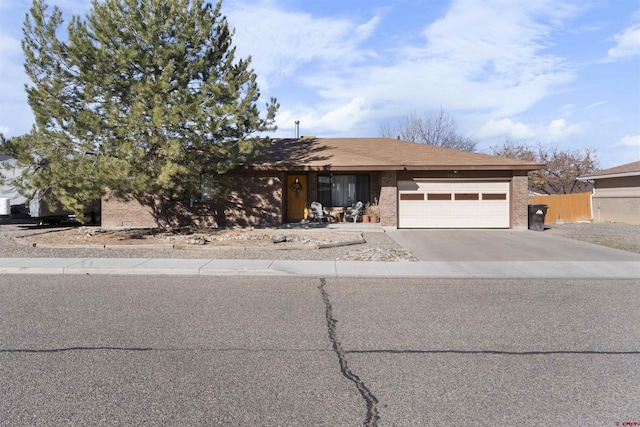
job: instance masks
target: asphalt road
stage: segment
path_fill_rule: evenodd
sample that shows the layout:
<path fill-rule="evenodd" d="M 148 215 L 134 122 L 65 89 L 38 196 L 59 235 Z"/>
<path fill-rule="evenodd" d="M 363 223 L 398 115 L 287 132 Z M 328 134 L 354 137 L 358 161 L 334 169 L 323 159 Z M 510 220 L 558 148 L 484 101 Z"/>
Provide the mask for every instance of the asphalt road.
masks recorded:
<path fill-rule="evenodd" d="M 2 425 L 312 425 L 341 426 L 381 425 L 477 426 L 566 425 L 613 426 L 640 420 L 640 284 L 631 280 L 416 280 L 243 277 L 21 276 L 4 276 L 0 282 L 0 419 Z"/>

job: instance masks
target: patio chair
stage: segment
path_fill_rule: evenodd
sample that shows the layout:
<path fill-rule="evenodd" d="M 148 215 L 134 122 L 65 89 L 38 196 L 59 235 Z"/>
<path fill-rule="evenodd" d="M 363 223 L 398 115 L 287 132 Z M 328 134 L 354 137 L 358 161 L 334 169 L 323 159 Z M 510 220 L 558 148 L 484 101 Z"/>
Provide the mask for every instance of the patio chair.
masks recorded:
<path fill-rule="evenodd" d="M 329 215 L 325 214 L 321 203 L 315 201 L 311 203 L 311 209 L 313 213 L 314 217 L 319 223 L 323 220 L 329 222 Z"/>
<path fill-rule="evenodd" d="M 344 216 L 344 220 L 346 223 L 347 219 L 353 219 L 353 223 L 357 222 L 358 217 L 361 215 L 363 208 L 363 203 L 360 201 L 358 201 L 355 206 L 350 212 L 345 212 Z"/>

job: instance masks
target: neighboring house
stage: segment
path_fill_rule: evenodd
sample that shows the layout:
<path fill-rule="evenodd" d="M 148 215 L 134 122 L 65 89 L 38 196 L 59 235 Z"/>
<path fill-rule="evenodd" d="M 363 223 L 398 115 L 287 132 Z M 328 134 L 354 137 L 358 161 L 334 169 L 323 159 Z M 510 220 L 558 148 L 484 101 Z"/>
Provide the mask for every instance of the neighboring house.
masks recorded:
<path fill-rule="evenodd" d="M 21 171 L 16 165 L 17 161 L 15 158 L 6 155 L 0 154 L 0 173 L 3 183 L 0 183 L 0 198 L 10 199 L 10 205 L 14 211 L 21 208 L 24 210 L 26 205 L 30 202 L 16 190 L 12 183 L 13 180 L 20 177 Z"/>
<path fill-rule="evenodd" d="M 633 224 L 640 224 L 640 161 L 637 161 L 586 175 L 582 175 L 577 179 L 585 181 L 593 181 L 594 185 L 591 207 L 594 222 L 619 222 Z"/>
<path fill-rule="evenodd" d="M 193 206 L 191 218 L 202 224 L 265 226 L 305 220 L 311 202 L 318 201 L 328 208 L 353 206 L 357 201 L 368 202 L 378 199 L 382 226 L 408 228 L 507 228 L 526 229 L 528 220 L 528 172 L 545 167 L 536 163 L 383 138 L 325 138 L 304 137 L 296 139 L 277 139 L 254 162 L 239 167 L 227 175 L 233 184 L 224 206 L 217 212 L 215 221 L 202 215 L 202 208 Z M 102 225 L 107 227 L 136 226 L 154 226 L 153 218 L 148 208 L 135 202 L 123 202 L 105 198 L 102 202 Z M 182 212 L 189 211 L 183 204 Z"/>
<path fill-rule="evenodd" d="M 29 199 L 19 193 L 11 182 L 21 178 L 22 168 L 18 167 L 16 159 L 6 155 L 0 154 L 0 173 L 4 182 L 0 185 L 0 199 L 10 199 L 11 214 L 17 217 L 28 217 L 37 218 L 45 222 L 57 222 L 69 219 L 72 213 L 61 208 L 56 208 L 52 209 L 41 199 L 37 193 L 33 198 Z M 85 216 L 87 222 L 94 223 L 99 222 L 99 201 L 88 207 Z"/>

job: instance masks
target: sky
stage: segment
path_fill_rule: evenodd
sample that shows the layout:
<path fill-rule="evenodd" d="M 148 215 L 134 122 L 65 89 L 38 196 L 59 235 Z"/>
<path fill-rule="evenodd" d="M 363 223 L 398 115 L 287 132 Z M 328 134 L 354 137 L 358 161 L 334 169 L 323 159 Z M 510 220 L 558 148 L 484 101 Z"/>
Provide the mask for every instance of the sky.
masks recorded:
<path fill-rule="evenodd" d="M 640 0 L 236 0 L 224 0 L 221 12 L 235 29 L 234 41 L 239 57 L 251 56 L 261 91 L 260 106 L 274 96 L 280 104 L 274 137 L 295 137 L 295 121 L 300 120 L 300 134 L 321 137 L 379 137 L 382 125 L 399 123 L 407 115 L 427 115 L 444 109 L 457 124 L 459 133 L 478 142 L 477 151 L 491 155 L 491 148 L 506 142 L 537 144 L 569 151 L 595 149 L 602 169 L 640 160 Z M 24 134 L 32 128 L 33 118 L 23 89 L 28 80 L 23 70 L 24 57 L 20 46 L 23 19 L 32 2 L 25 0 L 0 0 L 0 132 L 9 137 Z M 75 15 L 85 15 L 90 9 L 90 0 L 48 0 L 62 10 L 66 23 Z"/>

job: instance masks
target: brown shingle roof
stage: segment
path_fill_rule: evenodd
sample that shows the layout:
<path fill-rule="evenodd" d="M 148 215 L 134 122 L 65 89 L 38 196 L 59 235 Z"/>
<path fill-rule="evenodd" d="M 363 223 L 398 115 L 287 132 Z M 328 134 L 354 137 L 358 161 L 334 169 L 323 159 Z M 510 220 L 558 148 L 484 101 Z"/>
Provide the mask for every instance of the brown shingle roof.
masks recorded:
<path fill-rule="evenodd" d="M 611 175 L 615 176 L 624 175 L 640 175 L 640 161 L 630 163 L 603 170 L 590 174 L 583 175 L 579 178 L 585 178 L 606 177 L 606 175 Z"/>
<path fill-rule="evenodd" d="M 444 148 L 386 138 L 302 138 L 300 139 L 284 139 L 274 140 L 273 144 L 263 151 L 258 160 L 251 164 L 251 168 L 287 170 L 294 169 L 317 170 L 439 170 L 444 170 L 454 168 L 464 170 L 537 170 L 545 167 L 538 163 Z"/>

